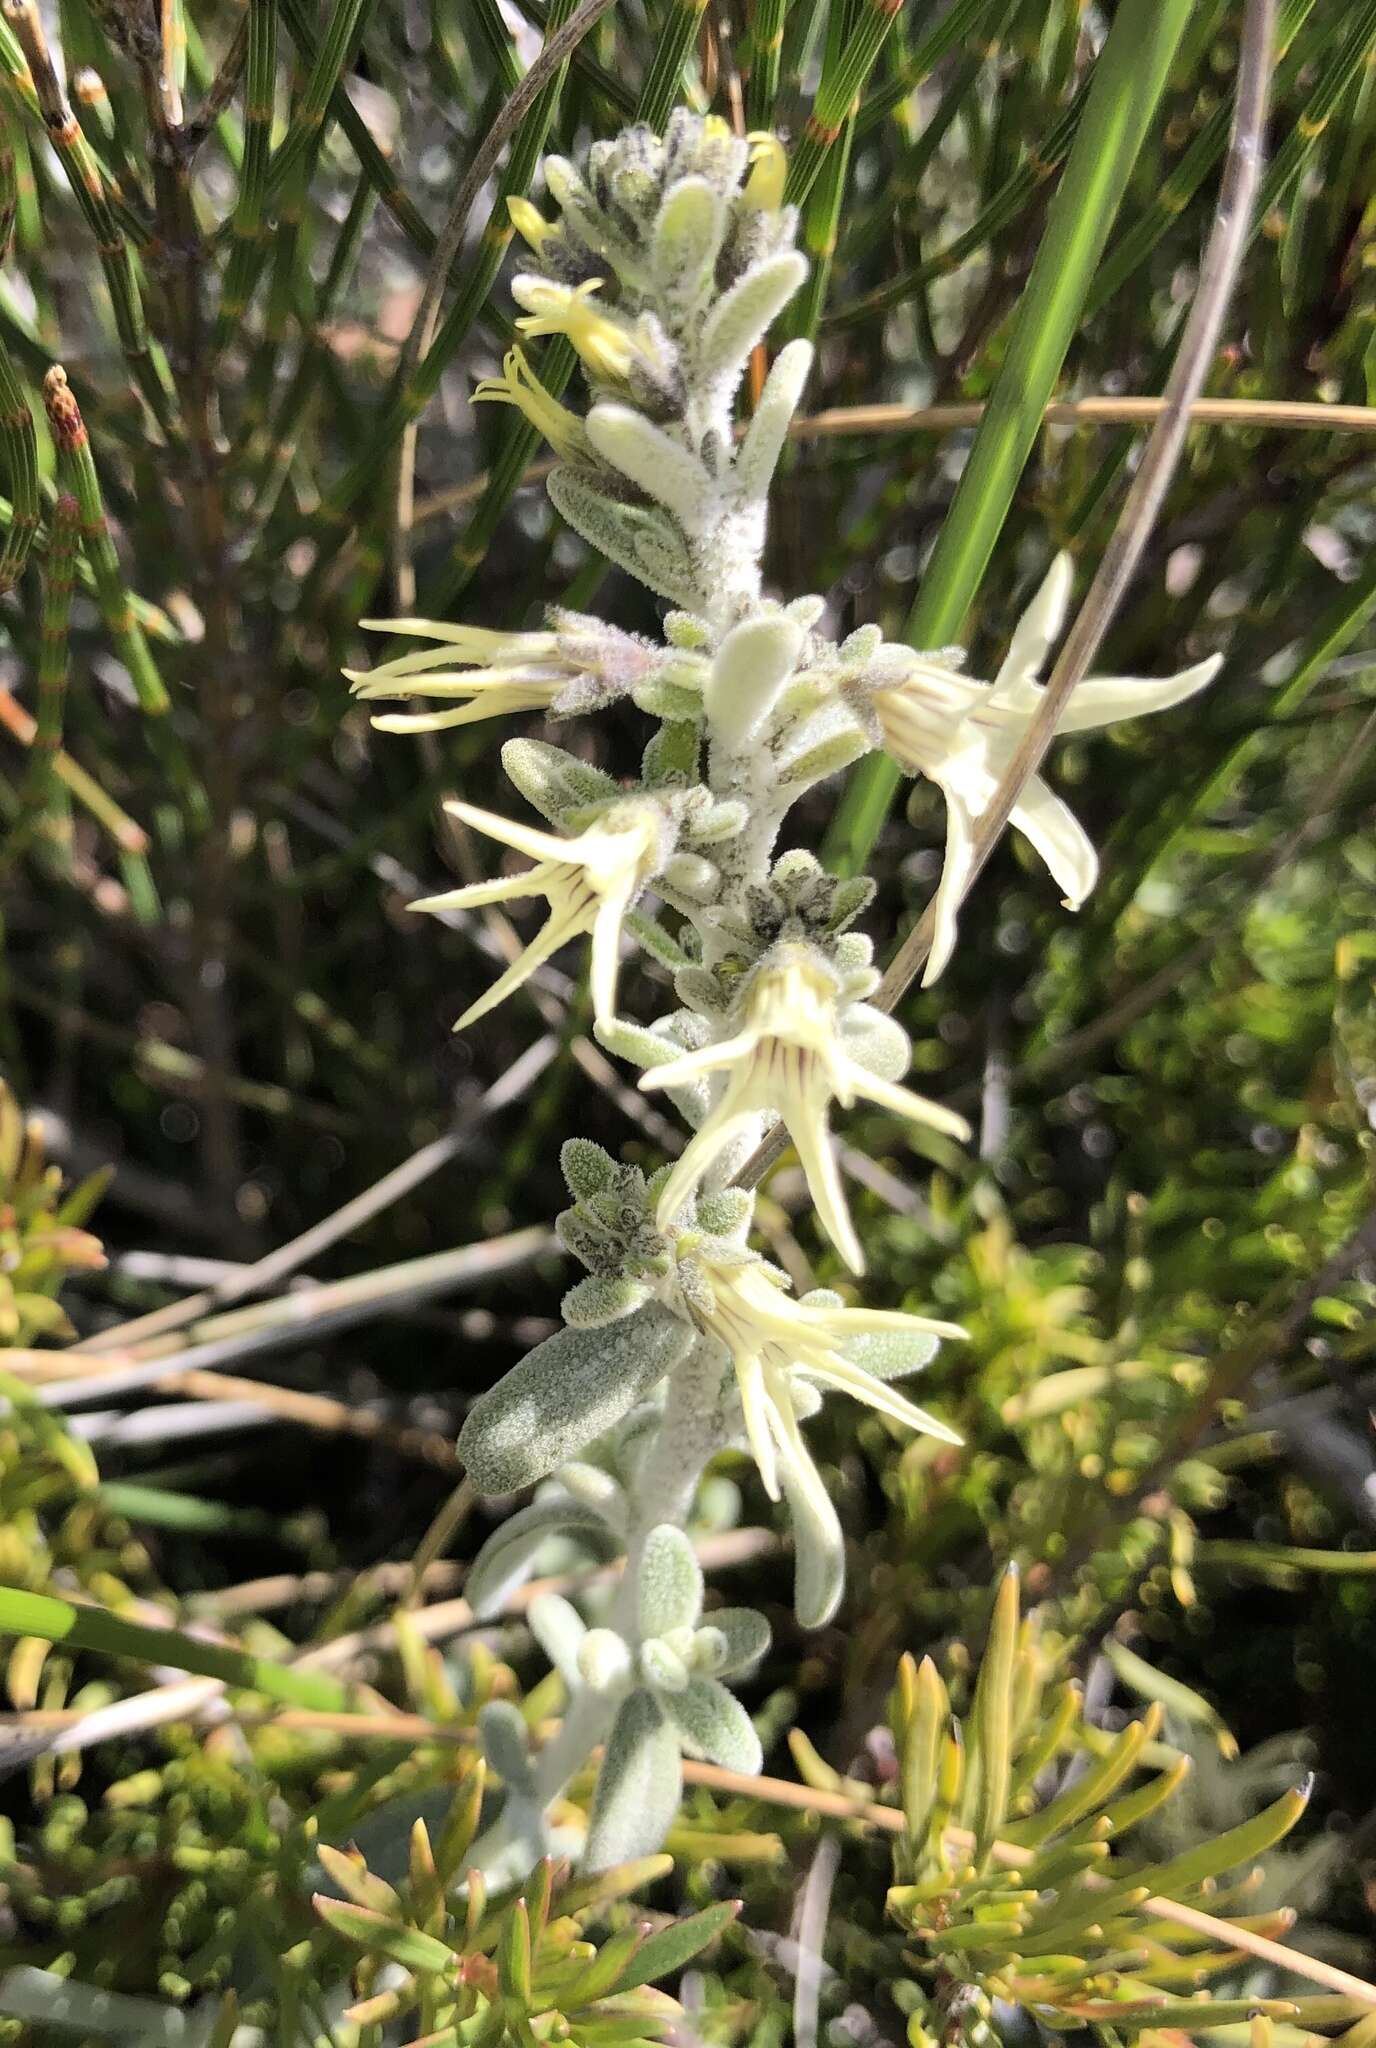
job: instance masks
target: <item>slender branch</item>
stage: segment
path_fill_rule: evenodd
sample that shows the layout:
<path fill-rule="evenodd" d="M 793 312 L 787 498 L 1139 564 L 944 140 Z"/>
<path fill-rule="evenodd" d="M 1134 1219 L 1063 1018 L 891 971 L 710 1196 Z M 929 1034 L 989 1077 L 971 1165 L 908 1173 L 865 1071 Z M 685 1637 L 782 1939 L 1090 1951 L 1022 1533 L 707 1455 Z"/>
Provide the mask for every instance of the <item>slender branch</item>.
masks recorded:
<path fill-rule="evenodd" d="M 1259 178 L 1277 0 L 1248 0 L 1241 42 L 1233 125 L 1214 227 L 1202 262 L 1198 288 L 1143 458 L 1089 590 L 1011 762 L 980 819 L 964 896 L 986 864 L 1026 786 L 1044 758 L 1073 689 L 1084 677 L 1120 603 L 1149 536 L 1184 447 L 1192 410 L 1211 366 L 1246 246 Z M 927 959 L 935 928 L 934 900 L 895 953 L 874 1001 L 891 1013 Z M 786 1130 L 777 1125 L 746 1162 L 737 1180 L 753 1188 L 789 1146 Z"/>
<path fill-rule="evenodd" d="M 1278 399 L 1231 399 L 1195 397 L 1184 408 L 1187 427 L 1212 425 L 1282 430 L 1351 432 L 1376 435 L 1376 407 Z M 838 407 L 794 419 L 790 438 L 803 441 L 840 436 L 957 429 L 977 425 L 987 409 L 984 401 L 942 403 L 916 408 L 885 404 Z M 1170 394 L 1159 396 L 1091 396 L 1050 402 L 1043 410 L 1043 425 L 1079 427 L 1153 423 L 1173 408 Z"/>
<path fill-rule="evenodd" d="M 188 161 L 197 153 L 232 100 L 245 64 L 248 40 L 248 9 L 243 8 L 231 39 L 216 73 L 206 90 L 193 118 L 182 127 L 179 139 L 180 150 Z"/>
<path fill-rule="evenodd" d="M 1275 28 L 1276 0 L 1248 0 L 1241 38 L 1234 117 L 1214 228 L 1203 258 L 1198 287 L 1164 393 L 1162 409 L 1092 583 L 1049 678 L 1043 696 L 991 801 L 981 814 L 965 893 L 969 892 L 1001 836 L 1022 791 L 1043 760 L 1071 694 L 1087 671 L 1129 585 L 1181 456 L 1191 409 L 1209 372 L 1245 251 L 1263 160 L 1262 146 Z M 934 906 L 930 904 L 889 965 L 876 1002 L 891 1011 L 927 959 L 935 926 Z"/>
<path fill-rule="evenodd" d="M 68 1348 L 65 1356 L 123 1350 L 191 1322 L 209 1311 L 273 1288 L 323 1250 L 362 1227 L 458 1156 L 485 1120 L 525 1092 L 559 1049 L 553 1035 L 545 1034 L 473 1105 L 465 1107 L 461 1121 L 449 1132 L 420 1149 L 330 1215 L 253 1264 L 237 1268 L 220 1283 L 149 1314 L 99 1332 Z"/>
<path fill-rule="evenodd" d="M 554 78 L 575 49 L 615 0 L 586 0 L 567 21 L 547 35 L 539 53 L 502 108 L 473 157 L 437 238 L 418 309 L 399 357 L 395 382 L 397 390 L 406 390 L 433 342 L 444 290 L 463 243 L 469 217 L 504 148 L 545 86 Z M 416 426 L 411 420 L 402 436 L 397 492 L 400 581 L 407 585 L 410 573 L 405 553 L 406 538 L 412 523 L 409 510 L 413 489 Z M 497 225 L 506 234 L 505 221 Z"/>
<path fill-rule="evenodd" d="M 249 1403 L 262 1408 L 264 1421 L 278 1420 L 332 1435 L 344 1435 L 379 1444 L 449 1475 L 461 1469 L 452 1440 L 438 1431 L 397 1423 L 371 1409 L 324 1396 L 239 1376 L 201 1370 L 167 1373 L 158 1380 L 156 1392 L 208 1403 Z M 70 1381 L 69 1352 L 34 1351 L 20 1356 L 21 1375 L 30 1384 L 42 1385 L 63 1379 Z M 122 1354 L 100 1365 L 138 1364 L 132 1354 Z M 92 1374 L 93 1391 L 101 1392 L 100 1378 Z M 16 1357 L 7 1352 L 7 1365 Z"/>

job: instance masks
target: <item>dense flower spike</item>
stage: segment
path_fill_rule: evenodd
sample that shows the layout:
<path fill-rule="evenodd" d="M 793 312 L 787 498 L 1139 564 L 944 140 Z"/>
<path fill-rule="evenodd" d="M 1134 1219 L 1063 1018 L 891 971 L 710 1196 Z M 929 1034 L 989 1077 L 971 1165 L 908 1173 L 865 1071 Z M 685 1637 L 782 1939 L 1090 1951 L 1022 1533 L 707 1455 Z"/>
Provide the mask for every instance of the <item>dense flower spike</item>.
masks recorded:
<path fill-rule="evenodd" d="M 582 753 L 523 735 L 502 747 L 504 771 L 551 829 L 532 829 L 459 802 L 453 815 L 534 862 L 523 872 L 459 888 L 413 907 L 443 913 L 541 895 L 550 914 L 518 959 L 458 1020 L 465 1027 L 526 981 L 564 942 L 589 932 L 597 1035 L 694 1127 L 679 1160 L 650 1172 L 576 1139 L 560 1155 L 573 1201 L 556 1222 L 560 1244 L 587 1269 L 562 1297 L 563 1325 L 472 1405 L 458 1446 L 477 1487 L 490 1493 L 542 1488 L 484 1547 L 469 1578 L 475 1604 L 489 1609 L 553 1535 L 601 1563 L 625 1549 L 626 1571 L 593 1628 L 563 1599 L 537 1600 L 530 1620 L 568 1692 L 562 1729 L 539 1753 L 499 1763 L 510 1790 L 486 1860 L 505 1880 L 545 1851 L 551 1807 L 597 1749 L 602 1751 L 584 1855 L 593 1869 L 656 1849 L 677 1810 L 684 1752 L 744 1771 L 760 1766 L 756 1731 L 721 1681 L 764 1651 L 764 1624 L 744 1610 L 702 1614 L 702 1579 L 684 1532 L 706 1464 L 728 1445 L 745 1445 L 792 1522 L 797 1619 L 816 1628 L 835 1613 L 844 1589 L 844 1532 L 802 1430 L 827 1393 L 842 1393 L 904 1426 L 956 1444 L 953 1431 L 894 1387 L 963 1331 L 948 1322 L 790 1292 L 788 1280 L 750 1248 L 754 1195 L 728 1182 L 759 1138 L 780 1123 L 800 1158 L 818 1223 L 855 1273 L 865 1264 L 838 1170 L 830 1113 L 863 1100 L 953 1141 L 969 1136 L 964 1119 L 901 1085 L 912 1051 L 902 1028 L 878 1008 L 872 940 L 854 927 L 875 894 L 868 879 L 830 875 L 809 851 L 777 846 L 790 806 L 808 790 L 879 747 L 944 789 L 950 821 L 930 979 L 949 957 L 976 824 L 1041 699 L 1037 680 L 1070 596 L 1070 563 L 1058 556 L 991 685 L 963 675 L 958 651 L 921 655 L 864 625 L 837 645 L 825 636 L 823 599 L 766 597 L 761 570 L 767 494 L 812 362 L 806 341 L 781 349 L 740 434 L 735 399 L 749 359 L 805 275 L 779 142 L 678 110 L 661 137 L 640 126 L 544 169 L 554 217 L 515 197 L 510 220 L 530 251 L 512 284 L 523 337 L 565 336 L 578 356 L 586 401 L 556 402 L 516 347 L 475 395 L 516 406 L 557 452 L 549 496 L 570 527 L 669 605 L 658 644 L 584 615 L 553 611 L 540 631 L 500 633 L 407 619 L 384 628 L 431 643 L 349 676 L 361 700 L 430 700 L 374 720 L 386 731 L 429 731 L 508 713 L 563 719 L 625 698 L 658 723 L 634 779 L 618 780 Z M 1094 882 L 1094 852 L 1065 804 L 1034 778 L 1013 813 L 1075 904 Z M 1082 730 L 1181 701 L 1215 673 L 1212 661 L 1163 682 L 1084 682 L 1061 727 Z M 670 980 L 679 1007 L 649 1028 L 616 1013 L 618 953 L 631 936 Z"/>
<path fill-rule="evenodd" d="M 584 933 L 592 934 L 591 982 L 596 1020 L 609 1023 L 614 1015 L 619 946 L 624 916 L 656 864 L 661 841 L 661 824 L 649 807 L 632 804 L 571 840 L 562 840 L 457 800 L 445 808 L 463 823 L 532 858 L 536 865 L 522 873 L 468 886 L 413 902 L 412 910 L 436 913 L 472 909 L 533 895 L 545 895 L 551 909 L 546 924 L 501 977 L 458 1018 L 454 1029 L 462 1029 L 486 1014 L 527 981 L 539 966 L 571 939 Z"/>
<path fill-rule="evenodd" d="M 1016 751 L 1043 694 L 1036 680 L 1064 623 L 1073 577 L 1071 558 L 1060 553 L 1014 632 L 1004 661 L 992 685 L 968 677 L 941 657 L 913 656 L 896 681 L 874 688 L 870 701 L 886 748 L 909 773 L 920 772 L 941 786 L 947 805 L 946 857 L 936 899 L 936 928 L 923 979 L 925 986 L 941 975 L 955 945 L 957 908 L 968 884 L 977 823 Z M 1043 858 L 1071 908 L 1078 908 L 1094 886 L 1098 865 L 1095 851 L 1071 810 L 1038 775 L 1025 784 L 1011 818 Z M 1222 658 L 1216 656 L 1166 679 L 1092 678 L 1079 684 L 1057 726 L 1060 733 L 1086 731 L 1174 706 L 1204 688 L 1218 671 Z"/>
<path fill-rule="evenodd" d="M 847 1207 L 828 1125 L 830 1101 L 849 1108 L 859 1096 L 955 1138 L 967 1139 L 970 1130 L 962 1117 L 866 1070 L 851 1056 L 840 1033 L 837 977 L 814 947 L 786 945 L 759 969 L 752 983 L 743 1028 L 734 1035 L 656 1067 L 642 1077 L 641 1088 L 679 1088 L 724 1072 L 727 1085 L 665 1183 L 658 1210 L 661 1227 L 667 1226 L 741 1130 L 763 1112 L 781 1117 L 797 1150 L 821 1222 L 851 1269 L 862 1273 L 864 1259 Z"/>

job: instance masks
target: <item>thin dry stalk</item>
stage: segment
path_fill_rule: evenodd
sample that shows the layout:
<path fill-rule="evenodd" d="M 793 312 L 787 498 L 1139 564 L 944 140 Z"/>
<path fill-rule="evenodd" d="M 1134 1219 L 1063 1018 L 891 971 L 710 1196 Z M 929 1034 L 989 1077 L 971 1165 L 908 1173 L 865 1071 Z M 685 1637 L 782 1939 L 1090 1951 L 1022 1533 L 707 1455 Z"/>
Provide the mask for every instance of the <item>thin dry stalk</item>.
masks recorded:
<path fill-rule="evenodd" d="M 991 801 L 980 816 L 966 894 L 982 870 L 1007 825 L 1021 793 L 1042 762 L 1072 691 L 1085 675 L 1130 583 L 1182 454 L 1191 413 L 1210 370 L 1246 248 L 1263 162 L 1263 140 L 1275 32 L 1276 0 L 1249 0 L 1243 21 L 1232 132 L 1220 190 L 1216 220 L 1202 261 L 1198 286 L 1153 430 L 1090 588 L 1055 663 L 1037 709 Z M 891 1011 L 929 955 L 935 924 L 934 905 L 929 907 L 891 961 L 876 1001 Z"/>

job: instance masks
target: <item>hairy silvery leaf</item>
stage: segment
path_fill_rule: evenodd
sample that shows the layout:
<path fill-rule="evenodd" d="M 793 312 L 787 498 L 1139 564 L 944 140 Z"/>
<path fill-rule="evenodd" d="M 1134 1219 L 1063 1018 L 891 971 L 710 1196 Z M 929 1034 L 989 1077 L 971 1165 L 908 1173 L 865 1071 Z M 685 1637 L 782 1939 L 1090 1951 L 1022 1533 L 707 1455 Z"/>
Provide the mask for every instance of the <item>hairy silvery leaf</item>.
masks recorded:
<path fill-rule="evenodd" d="M 697 784 L 699 780 L 701 741 L 697 725 L 693 720 L 674 720 L 664 724 L 647 745 L 642 758 L 642 779 L 647 786 L 686 789 Z"/>
<path fill-rule="evenodd" d="M 656 292 L 678 325 L 712 292 L 716 263 L 728 225 L 729 213 L 726 197 L 701 178 L 690 177 L 673 184 L 664 198 L 653 233 L 651 260 Z"/>
<path fill-rule="evenodd" d="M 637 1584 L 637 1611 L 641 1638 L 661 1637 L 676 1628 L 694 1625 L 702 1608 L 703 1576 L 689 1539 L 681 1529 L 664 1523 L 650 1531 L 643 1549 Z"/>
<path fill-rule="evenodd" d="M 748 807 L 738 799 L 721 799 L 692 811 L 684 823 L 683 836 L 700 844 L 710 844 L 738 836 L 748 821 Z"/>
<path fill-rule="evenodd" d="M 791 1391 L 791 1397 L 796 1416 L 800 1422 L 812 1419 L 820 1412 L 824 1404 L 821 1391 L 814 1383 L 795 1378 Z"/>
<path fill-rule="evenodd" d="M 752 1190 L 732 1186 L 713 1192 L 699 1192 L 696 1203 L 696 1226 L 711 1235 L 743 1240 L 754 1215 L 754 1195 Z"/>
<path fill-rule="evenodd" d="M 509 779 L 541 814 L 556 824 L 568 813 L 586 805 L 604 803 L 620 795 L 619 785 L 609 776 L 548 743 L 524 738 L 509 739 L 501 749 L 502 765 Z"/>
<path fill-rule="evenodd" d="M 739 747 L 767 716 L 794 668 L 803 642 L 803 629 L 783 613 L 743 620 L 726 635 L 717 653 L 704 691 L 704 705 L 711 728 L 729 748 Z"/>
<path fill-rule="evenodd" d="M 682 1691 L 689 1682 L 689 1671 L 685 1662 L 672 1646 L 659 1638 L 652 1638 L 641 1645 L 639 1661 L 644 1678 L 658 1692 L 672 1693 Z"/>
<path fill-rule="evenodd" d="M 721 880 L 720 868 L 701 855 L 687 852 L 680 852 L 673 855 L 656 878 L 656 886 L 667 898 L 670 894 L 687 899 L 692 904 L 703 905 L 713 901 L 719 889 Z"/>
<path fill-rule="evenodd" d="M 839 933 L 871 904 L 876 894 L 876 884 L 867 875 L 838 879 L 832 891 L 831 910 L 827 920 L 828 932 Z"/>
<path fill-rule="evenodd" d="M 790 250 L 768 258 L 752 268 L 715 304 L 704 323 L 696 350 L 697 373 L 706 381 L 733 380 L 741 371 L 749 355 L 782 309 L 805 281 L 808 265 L 800 253 Z"/>
<path fill-rule="evenodd" d="M 835 1614 L 844 1589 L 845 1551 L 839 1517 L 814 1472 L 810 1486 L 794 1468 L 790 1457 L 780 1454 L 780 1479 L 791 1518 L 795 1558 L 794 1612 L 803 1629 L 822 1628 Z"/>
<path fill-rule="evenodd" d="M 636 1066 L 648 1069 L 679 1057 L 684 1048 L 661 1033 L 621 1017 L 594 1026 L 594 1035 L 606 1050 Z"/>
<path fill-rule="evenodd" d="M 582 1683 L 578 1653 L 588 1633 L 581 1617 L 569 1601 L 554 1593 L 544 1593 L 531 1602 L 527 1615 L 528 1623 L 535 1638 L 570 1693 Z"/>
<path fill-rule="evenodd" d="M 552 156 L 545 159 L 543 167 L 547 189 L 559 205 L 564 223 L 596 255 L 608 260 L 623 282 L 643 283 L 643 270 L 634 243 L 617 229 L 599 206 L 580 174 L 566 158 Z"/>
<path fill-rule="evenodd" d="M 672 973 L 677 971 L 688 962 L 688 956 L 674 937 L 653 917 L 643 911 L 630 911 L 623 920 L 624 927 L 647 953 Z"/>
<path fill-rule="evenodd" d="M 840 1033 L 846 1053 L 868 1072 L 883 1080 L 898 1081 L 907 1073 L 912 1049 L 907 1033 L 892 1017 L 866 1003 L 854 1003 L 844 1012 L 841 1022 Z"/>
<path fill-rule="evenodd" d="M 592 1510 L 610 1527 L 619 1532 L 624 1530 L 626 1509 L 624 1490 L 615 1477 L 601 1466 L 573 1459 L 559 1467 L 554 1475 L 556 1483 L 581 1504 Z"/>
<path fill-rule="evenodd" d="M 745 1709 L 726 1688 L 713 1678 L 696 1678 L 681 1691 L 664 1695 L 661 1703 L 675 1725 L 685 1752 L 728 1769 L 747 1774 L 757 1774 L 763 1764 L 760 1740 Z"/>
<path fill-rule="evenodd" d="M 586 541 L 655 592 L 689 608 L 701 603 L 684 540 L 667 514 L 657 508 L 626 505 L 604 495 L 591 480 L 564 466 L 554 469 L 547 480 L 548 493 L 557 510 Z"/>
<path fill-rule="evenodd" d="M 655 1403 L 646 1403 L 634 1411 L 620 1425 L 616 1434 L 614 1455 L 616 1467 L 628 1492 L 638 1485 L 645 1459 L 655 1444 L 662 1417 L 662 1410 Z"/>
<path fill-rule="evenodd" d="M 816 783 L 842 771 L 871 751 L 870 743 L 858 727 L 848 723 L 814 744 L 808 745 L 782 762 L 778 776 L 780 785 L 800 792 Z"/>
<path fill-rule="evenodd" d="M 701 1634 L 718 1634 L 722 1639 L 722 1648 L 713 1661 L 713 1675 L 727 1675 L 744 1670 L 758 1663 L 769 1647 L 771 1632 L 765 1616 L 749 1608 L 724 1608 L 712 1612 L 705 1620 Z"/>
<path fill-rule="evenodd" d="M 701 693 L 688 684 L 678 682 L 670 675 L 652 675 L 632 690 L 632 699 L 638 708 L 649 715 L 672 721 L 692 720 L 701 714 Z"/>
<path fill-rule="evenodd" d="M 636 1690 L 623 1702 L 608 1738 L 594 1794 L 583 1865 L 594 1873 L 654 1852 L 660 1846 L 677 1813 L 682 1787 L 680 1739 L 649 1692 Z"/>
<path fill-rule="evenodd" d="M 603 1227 L 591 1219 L 582 1207 L 560 1212 L 556 1219 L 556 1232 L 563 1247 L 588 1268 L 590 1273 L 613 1277 L 619 1273 L 623 1258 L 621 1246 Z"/>
<path fill-rule="evenodd" d="M 464 1587 L 465 1596 L 479 1618 L 497 1611 L 512 1588 L 521 1582 L 542 1545 L 554 1535 L 572 1536 L 603 1562 L 616 1555 L 617 1544 L 606 1524 L 589 1507 L 572 1500 L 541 1500 L 510 1516 L 485 1542 L 469 1570 Z"/>
<path fill-rule="evenodd" d="M 606 1626 L 587 1630 L 578 1651 L 578 1668 L 582 1682 L 595 1692 L 603 1694 L 616 1694 L 627 1690 L 633 1668 L 633 1659 L 630 1647 L 616 1631 Z"/>
<path fill-rule="evenodd" d="M 532 1485 L 610 1428 L 685 1356 L 693 1340 L 693 1329 L 658 1302 L 650 1301 L 619 1322 L 597 1330 L 564 1329 L 542 1343 L 474 1404 L 461 1432 L 457 1448 L 479 1493 L 500 1494 Z"/>
<path fill-rule="evenodd" d="M 700 462 L 671 435 L 631 407 L 604 400 L 593 407 L 587 417 L 586 430 L 595 450 L 613 467 L 674 516 L 686 529 L 696 526 L 710 482 Z"/>
<path fill-rule="evenodd" d="M 529 1731 L 517 1708 L 508 1701 L 491 1701 L 480 1710 L 478 1721 L 483 1752 L 489 1767 L 501 1777 L 509 1797 L 525 1800 L 535 1798 L 536 1786 L 529 1753 Z"/>
<path fill-rule="evenodd" d="M 616 1170 L 616 1163 L 610 1154 L 591 1140 L 575 1136 L 565 1141 L 560 1150 L 560 1170 L 574 1199 L 590 1199 L 606 1188 Z"/>
<path fill-rule="evenodd" d="M 648 1286 L 623 1275 L 607 1274 L 591 1274 L 567 1291 L 561 1302 L 561 1314 L 568 1325 L 584 1329 L 600 1328 L 621 1320 L 641 1305 L 649 1296 Z"/>
<path fill-rule="evenodd" d="M 767 493 L 813 361 L 814 351 L 809 342 L 797 338 L 785 345 L 776 358 L 735 461 L 735 474 L 740 489 L 748 496 L 763 499 Z"/>

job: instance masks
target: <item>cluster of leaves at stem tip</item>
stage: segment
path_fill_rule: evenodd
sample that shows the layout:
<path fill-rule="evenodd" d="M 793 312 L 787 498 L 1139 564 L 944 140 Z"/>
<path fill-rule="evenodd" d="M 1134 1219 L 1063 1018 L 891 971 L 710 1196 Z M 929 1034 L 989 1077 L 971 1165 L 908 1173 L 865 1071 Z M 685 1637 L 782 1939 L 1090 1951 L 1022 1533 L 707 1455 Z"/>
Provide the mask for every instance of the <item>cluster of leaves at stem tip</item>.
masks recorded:
<path fill-rule="evenodd" d="M 457 1020 L 463 1029 L 539 972 L 554 951 L 586 935 L 597 1037 L 680 1112 L 693 1132 L 679 1159 L 648 1176 L 575 1137 L 561 1155 L 573 1205 L 558 1220 L 562 1244 L 588 1271 L 563 1299 L 564 1327 L 475 1403 L 459 1442 L 474 1484 L 488 1495 L 541 1487 L 479 1555 L 470 1586 L 477 1609 L 500 1601 L 553 1530 L 628 1563 L 606 1625 L 588 1629 L 567 1602 L 537 1599 L 530 1621 L 569 1693 L 561 1735 L 526 1765 L 501 1769 L 511 1790 L 486 1860 L 514 1877 L 550 1849 L 550 1806 L 600 1744 L 604 1750 L 582 1855 L 592 1870 L 656 1848 L 677 1806 L 683 1753 L 742 1771 L 759 1767 L 759 1741 L 722 1677 L 750 1667 L 768 1644 L 764 1620 L 746 1611 L 704 1612 L 702 1579 L 682 1527 L 706 1462 L 728 1446 L 746 1447 L 792 1522 L 798 1620 L 814 1628 L 834 1614 L 844 1586 L 842 1530 L 802 1433 L 826 1390 L 845 1393 L 909 1428 L 959 1440 L 897 1387 L 961 1328 L 929 1318 L 848 1304 L 824 1289 L 794 1299 L 786 1276 L 750 1246 L 754 1196 L 734 1181 L 752 1150 L 780 1122 L 800 1157 L 819 1224 L 856 1275 L 865 1264 L 839 1175 L 830 1115 L 864 1097 L 949 1142 L 969 1136 L 962 1118 L 901 1085 L 911 1052 L 904 1031 L 877 1006 L 873 941 L 856 927 L 874 893 L 869 880 L 831 875 L 808 848 L 778 846 L 789 809 L 807 792 L 876 749 L 941 787 L 949 826 L 928 980 L 950 959 L 978 821 L 1040 700 L 1039 673 L 1064 620 L 1073 574 L 1067 556 L 1052 560 L 991 683 L 965 675 L 959 650 L 914 651 L 865 626 L 839 642 L 827 635 L 822 597 L 771 597 L 761 576 L 768 491 L 812 362 L 806 341 L 779 350 L 743 432 L 736 414 L 746 365 L 806 276 L 779 143 L 679 109 L 661 137 L 639 125 L 592 146 L 582 167 L 552 156 L 543 167 L 553 220 L 526 199 L 509 202 L 528 257 L 511 282 L 523 337 L 564 336 L 582 363 L 588 404 L 578 413 L 555 401 L 519 344 L 475 395 L 519 409 L 555 450 L 549 495 L 569 525 L 667 604 L 659 642 L 557 607 L 537 632 L 410 619 L 369 622 L 421 644 L 350 677 L 359 697 L 423 702 L 376 718 L 385 731 L 436 731 L 511 712 L 564 720 L 627 700 L 655 726 L 630 785 L 541 739 L 508 740 L 502 766 L 539 826 L 454 801 L 455 817 L 532 865 L 413 905 L 441 915 L 539 896 L 547 918 L 512 966 Z M 1012 816 L 1073 906 L 1095 882 L 1094 849 L 1065 803 L 1033 777 Z M 1211 679 L 1214 660 L 1164 680 L 1090 679 L 1077 689 L 1064 724 L 1079 731 L 1178 703 Z M 620 1012 L 619 958 L 629 938 L 673 984 L 674 1008 L 646 1025 Z"/>
<path fill-rule="evenodd" d="M 1182 1852 L 1159 1857 L 1123 1849 L 1124 1837 L 1150 1823 L 1188 1776 L 1191 1759 L 1159 1743 L 1163 1715 L 1157 1703 L 1113 1735 L 1088 1720 L 1078 1684 L 1057 1676 L 1057 1647 L 1020 1616 L 1018 1574 L 1010 1567 L 998 1587 L 986 1648 L 961 1719 L 932 1660 L 903 1657 L 889 1708 L 903 1818 L 885 1910 L 906 1936 L 902 1975 L 890 1992 L 907 2016 L 910 2048 L 957 2040 L 977 2048 L 1004 2039 L 1010 2008 L 1057 2035 L 1091 2027 L 1109 2041 L 1155 2031 L 1299 2017 L 1293 2001 L 1213 1998 L 1210 1983 L 1236 1966 L 1240 1953 L 1152 1907 L 1201 1905 L 1231 1913 L 1230 1925 L 1264 1934 L 1286 1929 L 1289 1916 L 1245 1913 L 1261 1873 L 1249 1866 L 1292 1829 L 1308 1802 L 1308 1784 L 1287 1791 L 1252 1818 Z"/>

